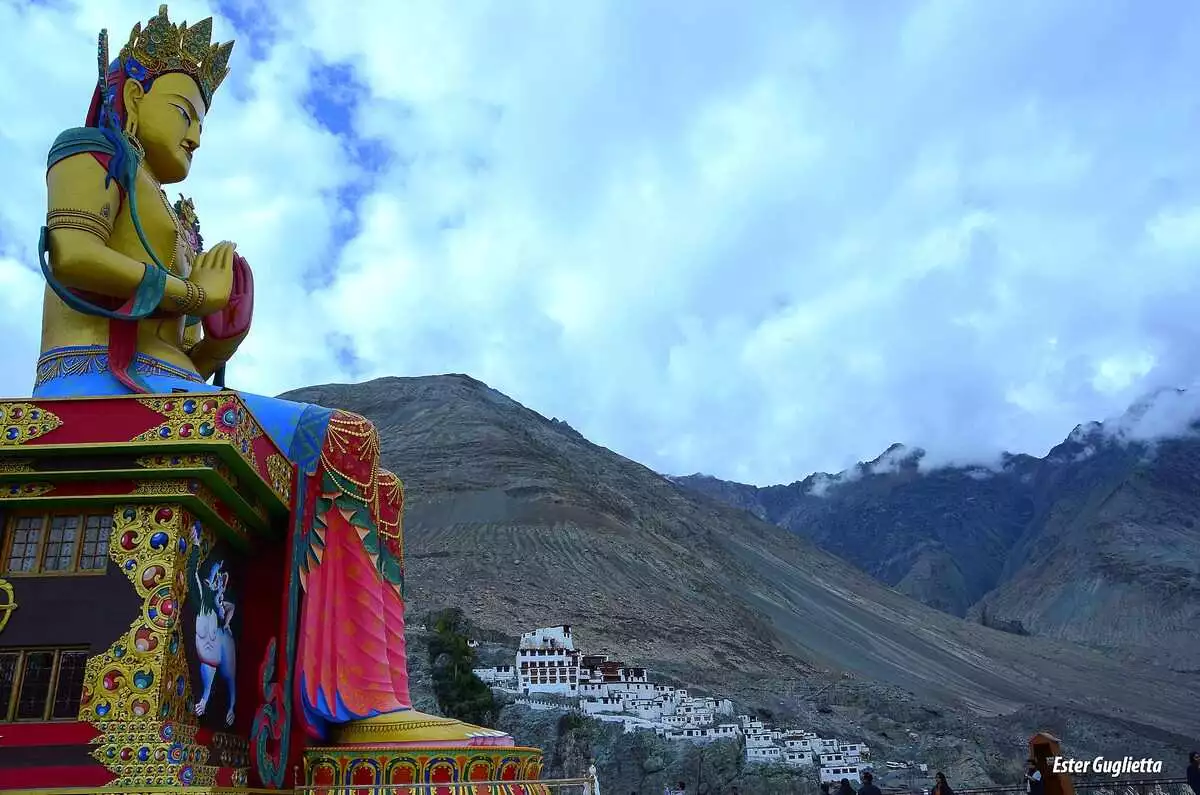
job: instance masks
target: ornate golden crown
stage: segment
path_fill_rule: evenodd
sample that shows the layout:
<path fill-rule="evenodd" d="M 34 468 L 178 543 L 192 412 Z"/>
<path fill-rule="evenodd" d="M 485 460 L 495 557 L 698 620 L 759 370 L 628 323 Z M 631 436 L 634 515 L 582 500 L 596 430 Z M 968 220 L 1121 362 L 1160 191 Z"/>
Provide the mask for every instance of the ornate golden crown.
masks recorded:
<path fill-rule="evenodd" d="M 185 22 L 174 26 L 168 19 L 167 4 L 159 6 L 159 13 L 147 23 L 144 29 L 139 21 L 133 28 L 128 42 L 120 52 L 120 59 L 134 59 L 147 72 L 143 78 L 154 78 L 170 72 L 180 72 L 195 78 L 206 105 L 210 105 L 214 93 L 229 72 L 228 63 L 234 42 L 230 41 L 223 44 L 211 44 L 212 18 L 207 18 L 188 28 Z"/>

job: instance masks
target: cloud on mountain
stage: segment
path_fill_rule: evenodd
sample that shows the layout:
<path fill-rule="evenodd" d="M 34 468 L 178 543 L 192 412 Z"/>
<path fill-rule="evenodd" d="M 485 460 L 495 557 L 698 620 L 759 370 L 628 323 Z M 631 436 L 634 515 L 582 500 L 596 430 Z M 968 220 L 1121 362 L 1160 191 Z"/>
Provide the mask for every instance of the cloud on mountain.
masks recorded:
<path fill-rule="evenodd" d="M 186 193 L 195 198 L 207 241 L 234 239 L 254 267 L 259 288 L 255 333 L 228 375 L 236 387 L 272 394 L 309 383 L 462 371 L 662 472 L 697 471 L 755 483 L 784 482 L 872 458 L 896 440 L 927 450 L 931 460 L 992 460 L 1001 449 L 1042 454 L 1081 420 L 1113 416 L 1149 390 L 1191 384 L 1199 371 L 1200 189 L 1194 76 L 1200 69 L 1200 9 L 1177 5 L 1011 2 L 719 3 L 616 2 L 427 4 L 422 3 L 171 2 L 172 18 L 194 20 L 214 13 L 217 36 L 237 38 L 232 75 L 217 95 Z M 0 30 L 8 31 L 0 87 L 0 326 L 0 393 L 26 394 L 36 358 L 40 284 L 34 246 L 44 210 L 44 155 L 55 133 L 81 122 L 94 80 L 94 35 L 107 25 L 117 47 L 155 5 L 115 0 L 0 1 Z"/>

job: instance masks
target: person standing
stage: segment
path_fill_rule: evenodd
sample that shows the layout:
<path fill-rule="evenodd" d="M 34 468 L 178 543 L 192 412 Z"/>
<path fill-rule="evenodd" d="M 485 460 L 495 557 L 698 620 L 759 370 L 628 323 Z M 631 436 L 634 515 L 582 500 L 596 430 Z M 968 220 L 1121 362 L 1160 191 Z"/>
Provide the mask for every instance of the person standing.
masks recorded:
<path fill-rule="evenodd" d="M 1200 751 L 1193 751 L 1189 757 L 1189 764 L 1186 771 L 1186 780 L 1195 795 L 1200 795 Z"/>
<path fill-rule="evenodd" d="M 858 791 L 858 795 L 882 795 L 881 791 L 873 782 L 873 774 L 868 771 L 861 774 L 862 785 Z"/>
<path fill-rule="evenodd" d="M 591 789 L 590 788 L 591 795 L 600 795 L 600 790 L 598 780 L 597 768 L 593 759 L 589 759 L 588 773 L 588 777 Z"/>
<path fill-rule="evenodd" d="M 855 791 L 850 784 L 847 778 L 841 779 L 837 795 L 856 795 Z"/>
<path fill-rule="evenodd" d="M 1044 791 L 1044 780 L 1035 760 L 1031 758 L 1027 760 L 1025 775 L 1025 790 L 1028 795 L 1043 795 Z"/>
<path fill-rule="evenodd" d="M 955 795 L 952 789 L 948 784 L 944 773 L 939 771 L 935 777 L 935 784 L 932 791 L 932 795 Z"/>

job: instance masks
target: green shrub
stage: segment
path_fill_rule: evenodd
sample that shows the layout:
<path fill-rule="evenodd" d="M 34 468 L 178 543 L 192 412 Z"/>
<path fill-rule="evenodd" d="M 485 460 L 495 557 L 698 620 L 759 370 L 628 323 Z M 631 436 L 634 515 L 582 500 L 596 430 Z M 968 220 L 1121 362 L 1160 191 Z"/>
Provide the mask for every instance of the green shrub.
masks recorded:
<path fill-rule="evenodd" d="M 431 665 L 433 690 L 440 709 L 445 716 L 483 727 L 494 728 L 498 710 L 491 688 L 474 674 L 475 652 L 468 645 L 468 637 L 465 633 L 465 618 L 460 610 L 447 610 L 435 615 L 434 634 L 429 643 L 428 657 Z"/>

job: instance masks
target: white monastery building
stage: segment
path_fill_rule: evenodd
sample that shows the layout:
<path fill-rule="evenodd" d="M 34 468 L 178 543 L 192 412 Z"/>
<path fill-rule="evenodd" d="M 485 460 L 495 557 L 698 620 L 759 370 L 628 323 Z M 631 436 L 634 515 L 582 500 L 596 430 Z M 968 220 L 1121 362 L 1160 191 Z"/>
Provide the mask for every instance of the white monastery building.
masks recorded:
<path fill-rule="evenodd" d="M 522 694 L 542 693 L 573 697 L 577 696 L 580 678 L 580 653 L 575 650 L 570 627 L 563 625 L 555 627 L 537 629 L 522 635 L 516 657 L 516 669 L 518 680 L 518 689 Z"/>
<path fill-rule="evenodd" d="M 584 654 L 575 648 L 570 626 L 562 625 L 525 632 L 521 637 L 513 666 L 475 669 L 474 673 L 484 682 L 522 697 L 517 700 L 534 708 L 563 709 L 562 702 L 537 701 L 538 695 L 570 698 L 579 712 L 602 721 L 622 723 L 626 732 L 652 731 L 665 738 L 701 743 L 715 740 L 744 738 L 747 762 L 783 764 L 793 767 L 818 767 L 821 781 L 860 780 L 860 771 L 868 768 L 869 750 L 865 744 L 819 737 L 813 732 L 796 729 L 777 730 L 746 714 L 735 719 L 731 700 L 689 695 L 687 690 L 649 681 L 646 669 L 630 666 L 603 655 Z"/>

